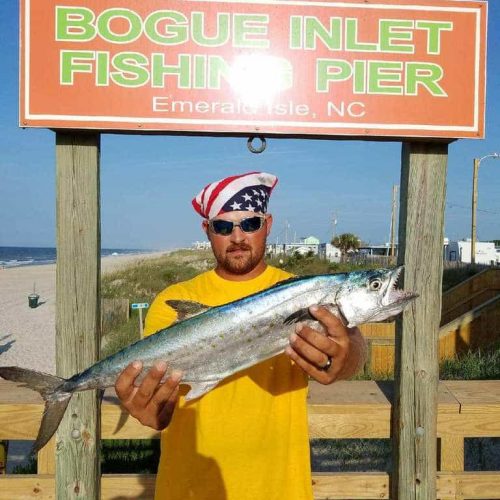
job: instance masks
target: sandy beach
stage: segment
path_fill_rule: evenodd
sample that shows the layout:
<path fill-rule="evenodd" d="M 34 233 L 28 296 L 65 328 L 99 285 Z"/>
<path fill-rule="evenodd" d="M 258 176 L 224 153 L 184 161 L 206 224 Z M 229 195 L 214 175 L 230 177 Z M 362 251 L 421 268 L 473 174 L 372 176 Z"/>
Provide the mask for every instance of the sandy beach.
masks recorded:
<path fill-rule="evenodd" d="M 29 368 L 49 373 L 55 373 L 55 299 L 56 265 L 51 263 L 46 265 L 16 267 L 0 269 L 0 366 L 14 365 Z M 131 264 L 132 262 L 161 256 L 164 252 L 146 254 L 108 256 L 102 258 L 101 269 L 103 274 Z M 29 308 L 28 303 L 28 295 L 32 292 L 34 281 L 36 285 L 36 291 L 40 296 L 38 308 Z"/>

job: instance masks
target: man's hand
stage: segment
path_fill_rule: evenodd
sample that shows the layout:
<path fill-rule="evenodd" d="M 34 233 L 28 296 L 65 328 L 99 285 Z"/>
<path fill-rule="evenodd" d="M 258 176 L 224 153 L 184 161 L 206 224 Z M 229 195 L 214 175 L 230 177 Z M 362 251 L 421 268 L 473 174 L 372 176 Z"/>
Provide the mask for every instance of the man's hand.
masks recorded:
<path fill-rule="evenodd" d="M 133 383 L 142 371 L 142 363 L 134 360 L 120 375 L 115 384 L 115 389 L 123 407 L 134 417 L 143 424 L 156 430 L 162 430 L 168 426 L 174 411 L 178 396 L 179 383 L 181 379 L 182 373 L 174 370 L 162 385 L 161 381 L 167 369 L 166 363 L 158 362 L 151 368 L 144 378 L 140 386 L 136 387 Z"/>
<path fill-rule="evenodd" d="M 339 379 L 347 379 L 354 375 L 362 366 L 366 359 L 366 345 L 362 336 L 357 328 L 348 328 L 344 326 L 339 318 L 323 307 L 313 306 L 309 308 L 311 314 L 324 326 L 324 333 L 300 323 L 296 325 L 296 333 L 290 336 L 290 344 L 285 351 L 295 363 L 314 379 L 323 384 L 329 384 Z"/>

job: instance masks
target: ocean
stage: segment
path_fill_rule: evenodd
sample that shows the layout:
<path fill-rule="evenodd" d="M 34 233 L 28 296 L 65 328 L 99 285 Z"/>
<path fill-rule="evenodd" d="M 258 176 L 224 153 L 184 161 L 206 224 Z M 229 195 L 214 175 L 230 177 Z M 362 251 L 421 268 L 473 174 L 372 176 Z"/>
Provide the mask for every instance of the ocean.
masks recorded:
<path fill-rule="evenodd" d="M 0 246 L 0 268 L 25 266 L 34 265 L 51 264 L 56 262 L 56 248 L 52 247 L 14 247 Z M 139 249 L 101 249 L 101 256 L 118 255 L 131 255 L 151 252 L 151 250 Z"/>

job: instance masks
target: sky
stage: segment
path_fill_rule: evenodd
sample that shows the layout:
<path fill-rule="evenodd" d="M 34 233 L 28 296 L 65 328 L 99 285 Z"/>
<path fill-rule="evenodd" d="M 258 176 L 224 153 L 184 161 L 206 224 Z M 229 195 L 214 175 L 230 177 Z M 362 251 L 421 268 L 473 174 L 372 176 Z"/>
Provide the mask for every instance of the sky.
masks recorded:
<path fill-rule="evenodd" d="M 393 185 L 399 184 L 401 143 L 384 142 L 268 138 L 266 152 L 256 155 L 247 151 L 247 138 L 128 135 L 103 134 L 101 138 L 101 235 L 103 248 L 171 249 L 190 246 L 193 241 L 206 239 L 201 230 L 201 220 L 191 207 L 191 199 L 209 182 L 237 173 L 256 170 L 268 171 L 278 176 L 279 181 L 270 201 L 270 208 L 275 220 L 270 242 L 314 235 L 322 241 L 330 241 L 334 229 L 336 234 L 351 232 L 372 245 L 387 242 L 389 237 Z M 0 74 L 0 246 L 55 246 L 55 133 L 44 129 L 19 129 L 18 124 L 18 1 L 5 0 L 0 3 L 0 26 L 3 65 Z M 500 30 L 492 28 L 500 26 L 500 2 L 489 2 L 486 133 L 485 140 L 459 140 L 449 145 L 445 225 L 445 236 L 453 240 L 470 237 L 472 174 L 473 158 L 500 151 Z M 479 240 L 500 239 L 500 160 L 486 159 L 481 163 L 478 187 L 477 231 Z"/>

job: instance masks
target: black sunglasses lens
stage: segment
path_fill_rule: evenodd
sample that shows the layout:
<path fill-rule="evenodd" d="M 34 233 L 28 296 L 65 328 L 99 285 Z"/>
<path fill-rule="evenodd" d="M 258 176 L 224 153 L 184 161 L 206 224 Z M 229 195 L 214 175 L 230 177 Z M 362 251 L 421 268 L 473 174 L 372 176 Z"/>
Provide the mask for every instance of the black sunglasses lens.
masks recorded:
<path fill-rule="evenodd" d="M 262 227 L 263 219 L 262 217 L 254 216 L 256 217 L 251 217 L 241 220 L 240 225 L 241 229 L 245 232 L 254 232 L 258 230 Z"/>
<path fill-rule="evenodd" d="M 233 222 L 219 219 L 217 219 L 212 221 L 211 225 L 213 230 L 216 234 L 225 235 L 230 235 L 233 229 Z"/>

